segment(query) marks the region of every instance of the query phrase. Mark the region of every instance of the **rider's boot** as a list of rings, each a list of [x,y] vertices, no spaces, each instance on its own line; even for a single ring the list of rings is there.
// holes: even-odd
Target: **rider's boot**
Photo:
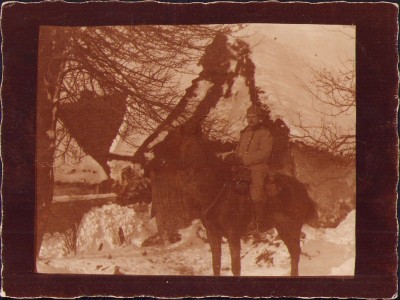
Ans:
[[[259,230],[263,231],[265,223],[265,205],[264,201],[258,201],[254,203],[255,209],[255,219],[256,221],[259,225]]]
[[[260,234],[260,229],[262,229],[264,222],[264,202],[262,201],[254,201],[252,204],[252,212],[253,218],[247,229],[248,234],[253,235],[258,237]]]
[[[247,227],[247,235],[251,236],[252,235],[258,234],[258,225],[256,217],[256,212],[257,208],[256,207],[256,203],[253,201],[252,200],[251,206],[251,210],[252,218],[251,222]]]
[[[265,218],[266,218],[265,213],[265,203],[262,201],[258,201],[260,202],[256,202],[255,209],[255,218],[258,225],[258,230],[257,237],[260,241],[264,241],[268,239],[269,235],[269,232],[267,226]]]

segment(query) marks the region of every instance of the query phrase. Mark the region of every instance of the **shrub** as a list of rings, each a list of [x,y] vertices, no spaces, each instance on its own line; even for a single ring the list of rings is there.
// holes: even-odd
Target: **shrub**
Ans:
[[[127,205],[144,202],[148,204],[151,200],[151,190],[150,179],[143,176],[143,172],[141,169],[128,166],[123,168],[121,174],[121,182],[115,185],[115,190],[118,196],[117,200],[120,205]]]

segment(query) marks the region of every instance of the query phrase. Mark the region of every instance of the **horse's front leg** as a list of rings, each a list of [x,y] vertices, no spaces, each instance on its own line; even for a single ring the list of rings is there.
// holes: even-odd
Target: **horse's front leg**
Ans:
[[[213,272],[214,276],[220,276],[221,264],[221,251],[222,235],[218,232],[214,230],[209,230],[208,228],[207,233],[207,238],[208,238],[212,254],[212,258]]]
[[[228,241],[230,250],[231,258],[231,262],[232,272],[234,276],[240,276],[241,274],[241,263],[240,252],[241,250],[240,237],[238,234],[234,233],[235,234],[231,234],[228,238]]]
[[[292,277],[296,277],[299,276],[298,268],[301,250],[299,241],[297,241],[293,240],[291,245],[289,246],[288,246],[291,258],[291,275]]]

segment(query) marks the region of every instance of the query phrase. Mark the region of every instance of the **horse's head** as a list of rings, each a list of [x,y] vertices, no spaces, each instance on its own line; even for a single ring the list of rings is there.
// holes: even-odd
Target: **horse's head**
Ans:
[[[215,153],[207,140],[203,139],[196,126],[189,127],[191,128],[186,127],[179,130],[179,133],[176,138],[176,143],[175,154],[178,158],[179,162],[179,170],[182,180],[183,188],[192,193],[196,193],[199,195],[212,194],[222,186],[228,173],[225,171],[227,170],[225,166]]]

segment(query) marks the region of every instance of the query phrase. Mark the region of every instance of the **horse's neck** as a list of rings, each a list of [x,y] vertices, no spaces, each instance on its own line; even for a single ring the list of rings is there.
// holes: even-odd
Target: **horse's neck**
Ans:
[[[220,198],[221,194],[226,188],[228,182],[226,179],[226,174],[224,170],[220,168],[220,166],[217,162],[212,165],[202,169],[202,172],[198,173],[198,178],[201,182],[200,191],[202,195],[202,204],[203,208],[209,206],[217,201],[217,198]]]
[[[196,180],[199,184],[199,190],[201,205],[203,209],[210,206],[215,200],[217,196],[222,190],[225,185],[229,181],[230,171],[225,164],[216,157],[208,143],[197,136],[188,136],[181,140],[179,149],[181,160],[187,167],[192,168],[196,177]]]

